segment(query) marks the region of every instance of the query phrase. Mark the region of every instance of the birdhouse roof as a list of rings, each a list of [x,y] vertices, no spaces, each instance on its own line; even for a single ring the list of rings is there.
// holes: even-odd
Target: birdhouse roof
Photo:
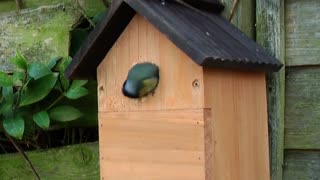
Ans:
[[[65,72],[66,76],[72,79],[87,79],[96,77],[96,69],[136,13],[138,13],[146,19],[194,61],[198,64],[205,67],[222,67],[254,70],[275,71],[279,70],[282,66],[281,62],[271,55],[237,28],[221,16],[220,13],[224,8],[217,0],[114,0],[102,21],[91,33],[74,57],[72,62]]]

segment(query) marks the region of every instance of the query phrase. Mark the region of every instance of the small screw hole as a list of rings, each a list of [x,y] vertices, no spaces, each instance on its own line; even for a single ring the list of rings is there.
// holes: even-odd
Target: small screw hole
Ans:
[[[104,87],[102,86],[100,86],[99,89],[99,91],[104,91]]]
[[[199,87],[200,85],[200,83],[198,79],[196,79],[192,82],[192,86],[195,87]]]

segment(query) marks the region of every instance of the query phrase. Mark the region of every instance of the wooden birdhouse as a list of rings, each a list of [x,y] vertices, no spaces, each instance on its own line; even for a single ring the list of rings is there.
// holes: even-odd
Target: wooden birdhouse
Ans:
[[[101,179],[109,180],[128,179],[138,179],[153,180],[157,179],[202,180],[269,180],[269,159],[266,86],[265,76],[267,71],[277,71],[282,67],[281,63],[269,54],[235,27],[219,15],[224,7],[216,1],[134,0],[114,0],[110,9],[101,23],[94,30],[74,58],[66,73],[69,78],[76,79],[97,78],[98,84],[100,165],[101,169]],[[132,66],[143,62],[150,62],[158,66],[160,79],[154,93],[142,98],[132,99],[123,95],[122,87]]]

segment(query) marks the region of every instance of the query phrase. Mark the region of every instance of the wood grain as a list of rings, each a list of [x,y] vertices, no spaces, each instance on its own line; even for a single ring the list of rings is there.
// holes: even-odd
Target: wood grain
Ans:
[[[249,37],[252,39],[255,39],[254,28],[255,8],[255,2],[251,0],[240,0],[235,10],[235,12],[231,22],[233,24],[236,26]],[[222,14],[225,18],[228,18],[230,14],[234,0],[221,0],[221,1],[225,6],[225,8]]]
[[[277,73],[271,73],[267,74],[268,104],[268,112],[270,147],[270,156],[271,180],[281,180],[283,175],[282,170],[283,161],[284,133],[284,121],[285,99],[285,66]],[[257,42],[265,48],[269,52],[280,60],[285,65],[285,38],[284,15],[284,1],[279,1],[273,0],[269,1],[261,0],[256,0],[256,34]]]
[[[104,61],[98,67],[99,111],[124,111],[147,110],[172,109],[203,108],[203,77],[202,68],[193,61],[162,34],[149,23],[141,15],[136,15],[129,24],[107,55]],[[159,66],[160,70],[160,81],[154,96],[149,96],[141,100],[133,100],[123,96],[121,89],[129,70],[134,64],[147,61],[152,62]],[[193,87],[194,80],[198,82],[199,86]]]
[[[290,150],[285,152],[285,158],[284,171],[283,180],[319,180],[320,174],[320,151],[306,151],[294,150]]]
[[[86,143],[86,144],[66,146],[66,147],[47,150],[35,151],[26,153],[32,163],[42,179],[44,180],[48,179],[52,180],[69,179],[67,180],[95,179],[99,179],[99,148],[98,143]],[[2,180],[23,179],[27,180],[34,179],[34,175],[20,154],[15,153],[13,154],[0,155],[0,177]]]
[[[266,180],[270,179],[269,170],[268,132],[267,119],[267,108],[265,84],[265,74],[262,72],[253,72],[237,71],[218,69],[204,69],[205,97],[205,104],[207,108],[211,108],[213,117],[212,135],[213,157],[211,158],[213,166],[212,173],[215,180]]]
[[[320,149],[320,130],[320,120],[319,122],[320,114],[320,67],[297,67],[288,69],[287,73],[286,84],[286,93],[285,134],[285,149]]]
[[[286,23],[286,64],[290,66],[309,65],[313,65],[320,64],[320,26],[320,13],[319,15],[320,7],[320,0],[308,0],[307,2],[303,0],[286,0],[286,15],[285,19]]]
[[[101,176],[102,179],[128,179],[128,177],[133,180],[155,180],[164,179],[203,180],[205,177],[204,156],[204,121],[203,110],[177,110],[130,112],[115,112],[99,113],[100,160]]]

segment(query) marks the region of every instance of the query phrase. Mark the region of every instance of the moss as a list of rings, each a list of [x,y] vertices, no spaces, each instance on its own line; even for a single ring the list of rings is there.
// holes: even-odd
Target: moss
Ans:
[[[83,9],[89,17],[93,17],[96,14],[105,10],[105,8],[101,0],[26,0],[25,5],[28,8],[35,8],[46,5],[55,5],[61,3],[69,4],[72,5],[77,6],[79,3],[81,7]],[[78,1],[78,3],[74,2],[77,1]]]
[[[86,144],[67,146],[62,148],[52,149],[44,151],[39,151],[27,152],[27,155],[42,179],[58,180],[63,179],[73,180],[84,179],[99,179],[99,160],[98,143],[86,143]],[[19,179],[26,180],[33,179],[34,177],[29,167],[22,158],[20,154],[9,154],[7,155],[0,155],[0,169],[1,179]]]
[[[74,8],[61,5],[56,6],[44,7],[33,10],[24,10],[18,15],[14,13],[2,17],[0,21],[0,51],[2,54],[0,57],[0,62],[4,64],[0,68],[0,70],[12,71],[12,67],[7,62],[8,57],[13,56],[15,52],[15,48],[21,50],[26,57],[32,61],[43,61],[48,60],[57,55],[68,56],[69,40],[69,33],[71,30],[73,25],[79,19],[80,15]]]
[[[0,1],[0,14],[5,12],[14,11],[16,8],[15,2],[11,0],[4,0]]]

